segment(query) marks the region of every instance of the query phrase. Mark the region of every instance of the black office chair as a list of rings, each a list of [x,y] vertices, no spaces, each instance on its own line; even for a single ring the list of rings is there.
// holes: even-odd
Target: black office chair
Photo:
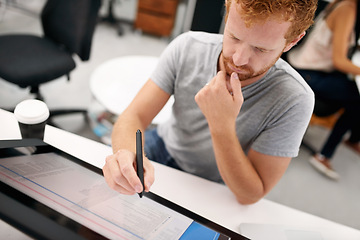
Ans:
[[[30,88],[30,92],[35,94],[35,99],[44,100],[39,90],[40,85],[54,80],[65,75],[69,78],[69,74],[76,66],[73,55],[78,55],[83,62],[89,60],[92,40],[93,35],[98,18],[98,12],[101,4],[101,0],[48,0],[41,12],[41,20],[44,36],[38,36],[26,34],[9,34],[0,36],[0,78],[17,85],[22,88]],[[53,116],[72,113],[82,113],[86,116],[86,110],[82,109],[65,109],[63,110],[50,110],[50,123]]]
[[[114,9],[115,0],[109,0],[108,3],[107,11],[107,15],[101,19],[102,22],[106,22],[114,26],[117,30],[118,35],[121,36],[124,34],[124,30],[122,24],[123,23],[126,21],[115,18]]]

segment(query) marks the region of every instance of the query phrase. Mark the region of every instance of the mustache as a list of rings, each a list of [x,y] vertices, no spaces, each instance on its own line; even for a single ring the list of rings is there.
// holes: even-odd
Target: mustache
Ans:
[[[228,64],[232,66],[231,67],[235,70],[240,71],[248,71],[251,69],[249,67],[245,66],[237,66],[232,63],[230,63]]]
[[[251,68],[245,65],[238,66],[234,64],[234,63],[231,58],[223,57],[224,59],[224,63],[229,67],[233,68],[234,70],[241,71],[247,71],[247,72],[251,70]]]

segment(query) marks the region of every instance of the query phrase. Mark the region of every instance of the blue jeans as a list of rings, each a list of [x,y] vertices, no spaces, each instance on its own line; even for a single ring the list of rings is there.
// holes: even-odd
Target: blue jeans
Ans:
[[[145,131],[145,140],[144,151],[147,158],[154,161],[174,168],[180,170],[182,170],[177,164],[173,158],[170,155],[166,149],[165,145],[163,141],[158,135],[156,129],[157,128],[153,128]]]
[[[355,143],[359,142],[360,138],[360,97],[355,81],[349,81],[346,74],[336,71],[330,73],[308,70],[302,70],[296,69],[304,78],[315,93],[316,97],[320,98],[330,104],[337,104],[345,110],[336,123],[323,147],[322,146],[321,154],[328,158],[332,157],[337,147],[342,140],[343,137],[349,130],[351,134],[349,140],[350,142]]]

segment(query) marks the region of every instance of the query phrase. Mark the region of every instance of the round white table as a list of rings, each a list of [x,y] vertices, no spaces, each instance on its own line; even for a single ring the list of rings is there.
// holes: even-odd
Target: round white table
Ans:
[[[150,77],[158,62],[158,57],[148,56],[134,55],[132,56],[125,56],[113,59],[105,62],[95,69],[90,78],[90,88],[92,93],[98,102],[106,108],[110,112],[117,115],[121,114],[130,103],[140,89]],[[170,115],[173,102],[173,97],[171,97],[168,102],[155,118],[152,123],[157,124],[167,120]]]

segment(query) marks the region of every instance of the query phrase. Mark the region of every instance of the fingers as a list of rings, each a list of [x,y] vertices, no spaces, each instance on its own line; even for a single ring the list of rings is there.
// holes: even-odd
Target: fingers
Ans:
[[[119,159],[118,162],[119,163],[120,173],[118,178],[115,178],[117,184],[123,184],[124,188],[126,188],[128,189],[126,190],[134,191],[138,193],[142,191],[143,189],[142,184],[140,180],[137,175],[136,171],[134,167],[133,161],[127,161],[127,159],[121,160],[123,159]],[[127,188],[128,187],[129,185],[130,189]]]
[[[117,161],[117,157],[118,153],[110,156],[109,155],[106,159],[106,163],[103,168],[103,171],[105,179],[110,188],[123,194],[131,195],[136,193],[136,192],[129,182],[124,176],[121,171],[119,162]]]
[[[144,177],[145,191],[148,192],[150,191],[150,188],[154,182],[155,178],[154,177],[154,168],[150,161],[146,158],[144,158]]]
[[[232,87],[232,91],[233,95],[235,101],[238,101],[243,102],[243,96],[241,88],[241,81],[240,81],[237,73],[233,72],[231,75],[230,79],[230,83]]]
[[[232,91],[232,86],[229,80],[229,75],[228,77],[224,71],[219,71],[215,77],[208,83],[204,86],[220,87],[218,88],[223,89],[226,87],[226,88],[231,95],[232,95],[233,89]]]
[[[225,83],[226,85],[226,73],[223,71],[219,71],[216,76],[213,80],[214,84],[224,86]]]
[[[106,162],[103,168],[103,171],[105,179],[110,188],[123,194],[131,195],[141,192],[143,188],[141,182],[136,173],[134,165],[135,159],[135,153],[125,150],[121,150],[116,153],[112,155],[107,157]],[[149,189],[154,180],[153,174],[154,172],[153,168],[150,162],[147,159],[146,172],[146,182],[149,187],[147,188]]]

